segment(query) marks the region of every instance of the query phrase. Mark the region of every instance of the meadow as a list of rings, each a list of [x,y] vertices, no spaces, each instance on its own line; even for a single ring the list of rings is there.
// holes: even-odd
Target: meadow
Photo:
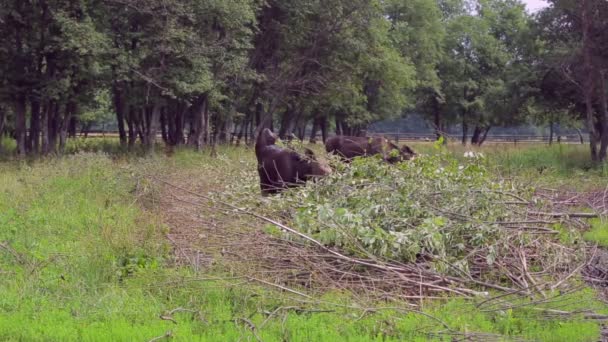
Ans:
[[[143,153],[121,151],[112,139],[72,140],[64,156],[23,161],[5,157],[0,166],[0,340],[17,341],[401,341],[497,340],[597,341],[600,337],[602,321],[608,318],[602,292],[575,276],[569,291],[547,291],[544,297],[509,296],[490,290],[487,296],[462,298],[445,294],[411,300],[388,297],[358,289],[287,281],[285,276],[265,267],[265,259],[278,258],[271,244],[263,245],[277,228],[239,212],[216,209],[217,202],[227,201],[239,207],[257,207],[264,216],[285,221],[276,211],[266,209],[259,195],[253,150],[246,147],[218,147],[216,155],[181,149],[146,157]],[[476,151],[485,154],[483,162],[495,178],[516,179],[535,188],[549,188],[583,192],[606,188],[607,168],[588,163],[586,146],[570,145],[499,146],[493,144]],[[605,222],[599,218],[589,221],[581,233],[589,245],[608,246]],[[414,143],[413,148],[428,155],[438,153],[431,143]],[[463,161],[464,147],[453,145],[444,151]],[[268,250],[256,261],[255,249]],[[487,305],[488,298],[495,298],[501,305]]]

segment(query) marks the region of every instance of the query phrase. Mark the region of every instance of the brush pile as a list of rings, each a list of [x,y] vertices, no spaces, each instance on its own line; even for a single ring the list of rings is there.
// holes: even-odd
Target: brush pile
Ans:
[[[312,241],[322,244],[324,250],[314,254],[317,259],[300,262],[326,268],[316,272],[340,282],[347,279],[364,284],[399,289],[410,295],[427,296],[443,292],[453,292],[463,295],[479,294],[478,289],[490,289],[527,294],[540,294],[557,289],[566,290],[571,286],[569,281],[583,269],[592,253],[581,239],[579,214],[555,213],[552,202],[545,196],[536,196],[536,190],[508,180],[498,180],[488,171],[483,158],[473,158],[463,163],[446,154],[438,154],[395,165],[389,165],[376,158],[360,158],[347,165],[336,163],[337,172],[309,186],[296,189],[271,199],[270,211],[263,214],[268,217],[282,217],[283,224],[309,238],[304,239],[284,229],[281,239],[308,244]],[[298,252],[282,260],[297,260]]]

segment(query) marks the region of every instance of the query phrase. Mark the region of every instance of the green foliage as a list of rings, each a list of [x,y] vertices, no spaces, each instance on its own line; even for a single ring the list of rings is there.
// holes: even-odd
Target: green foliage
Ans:
[[[467,261],[462,259],[470,248],[483,247],[493,251],[501,236],[500,229],[492,223],[506,218],[510,214],[507,210],[495,204],[499,197],[495,192],[503,190],[506,185],[493,182],[488,176],[483,165],[474,162],[463,166],[455,160],[436,155],[418,158],[410,163],[403,163],[396,167],[389,166],[374,158],[363,158],[355,160],[350,168],[323,181],[317,186],[296,192],[294,196],[303,199],[295,216],[295,225],[307,233],[317,237],[324,243],[354,250],[359,243],[370,253],[387,258],[413,262],[421,255],[431,255],[435,258],[457,264],[464,269],[468,268]],[[464,222],[454,217],[453,212],[468,217]],[[443,270],[444,266],[440,263],[435,266]]]
[[[452,274],[469,271],[478,258],[485,258],[487,266],[491,268],[494,262],[510,255],[513,244],[520,247],[527,246],[532,242],[525,234],[513,235],[513,231],[502,226],[499,222],[520,220],[515,212],[505,203],[509,198],[504,195],[518,188],[517,195],[526,197],[533,190],[505,180],[497,181],[490,173],[485,158],[468,159],[461,163],[446,151],[440,150],[438,154],[420,157],[410,162],[401,163],[396,166],[388,165],[377,158],[357,158],[352,164],[311,186],[289,192],[287,196],[278,198],[275,205],[292,213],[293,223],[299,230],[314,237],[328,246],[337,246],[356,255],[365,256],[369,254],[387,259],[412,262],[421,258],[432,261],[432,265],[437,271]],[[547,259],[563,257],[558,249],[553,250],[548,243],[543,252]]]

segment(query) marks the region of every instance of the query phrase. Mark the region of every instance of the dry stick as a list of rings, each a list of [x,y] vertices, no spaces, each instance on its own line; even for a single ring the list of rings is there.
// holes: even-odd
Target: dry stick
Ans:
[[[485,222],[490,224],[509,225],[514,225],[535,224],[554,224],[559,222],[553,221],[538,220],[535,220],[531,221],[505,221],[489,222]]]
[[[574,288],[566,292],[564,292],[549,298],[540,300],[532,301],[528,303],[524,303],[520,304],[512,305],[506,307],[502,307],[491,309],[479,310],[485,312],[490,312],[503,311],[509,309],[514,309],[522,307],[527,307],[538,304],[554,303],[560,300],[552,300],[562,297],[563,299],[567,295],[573,293],[582,289],[585,285],[581,285]],[[512,304],[510,303],[506,302],[508,304]]]
[[[356,310],[362,310],[368,312],[375,312],[383,310],[393,310],[408,313],[415,313],[424,316],[437,322],[443,325],[448,330],[452,331],[448,324],[438,318],[424,312],[416,310],[406,308],[398,307],[370,307],[368,308],[351,305],[329,302],[321,300],[317,300],[316,302],[309,302],[301,300],[295,299],[294,300],[310,304],[318,304],[320,303],[329,305],[339,307]]]
[[[340,259],[353,263],[378,269],[388,271],[397,272],[400,276],[402,280],[416,284],[418,283],[404,277],[400,274],[398,272],[403,270],[403,268],[380,265],[367,262],[351,258],[328,248],[318,241],[285,225],[281,223],[261,215],[243,209],[226,202],[215,200],[209,197],[189,190],[152,176],[148,176],[152,179],[164,184],[186,192],[191,194],[229,207],[238,212],[249,215],[272,224],[312,243]],[[466,296],[467,293],[476,295],[480,293],[467,289],[453,289],[431,284],[423,284],[426,286],[440,290],[455,293],[462,296]]]
[[[175,324],[177,325],[179,323],[173,319],[174,318],[169,315],[161,315],[158,317],[162,320],[170,321]]]
[[[563,283],[569,279],[576,274],[580,272],[580,270],[589,264],[590,261],[594,258],[597,251],[597,246],[594,250],[593,255],[579,266],[572,272],[553,286],[551,286],[551,290],[555,290],[557,288]]]
[[[525,276],[529,279],[533,286],[533,287],[537,289],[539,293],[544,297],[542,298],[547,298],[547,296],[544,291],[543,291],[541,286],[539,286],[535,279],[531,275],[528,270],[527,261],[525,253],[525,251],[521,250],[520,249],[519,253],[522,264],[522,270]]]
[[[542,216],[546,216],[556,218],[568,217],[575,218],[598,218],[600,215],[596,213],[565,213],[555,212],[551,213],[543,212],[529,212],[529,214],[533,215]]]
[[[590,311],[571,311],[573,312],[552,309],[540,308],[532,308],[533,310],[556,314],[559,315],[573,315],[582,313],[583,314],[585,319],[596,320],[608,320],[608,315],[604,315],[595,313]]]
[[[280,311],[285,311],[292,310],[296,311],[296,313],[306,312],[307,313],[328,313],[335,312],[335,310],[325,310],[309,309],[305,309],[300,307],[292,306],[288,306],[286,307],[279,307],[272,312],[268,314],[268,316],[259,326],[258,330],[261,330],[269,321],[271,319]]]
[[[4,249],[16,259],[18,263],[23,264],[30,264],[30,262],[26,261],[18,252],[8,245],[8,243],[0,243],[0,249]]]
[[[482,301],[476,305],[477,308],[481,308],[482,306],[486,304],[494,301],[499,300],[502,298],[507,297],[525,292],[530,290],[532,288],[522,288],[515,290],[511,290],[511,292],[504,293],[487,299],[483,301]],[[543,285],[547,285],[549,283],[542,283],[541,286]]]
[[[507,192],[492,190],[473,190],[473,192],[491,192],[495,193],[500,194],[514,198],[518,200],[522,203],[527,203],[529,204],[530,202],[523,198],[515,194]]]
[[[262,342],[261,338],[256,334],[256,326],[251,321],[246,318],[238,317],[240,318],[235,319],[235,323],[238,323],[236,322],[241,321],[247,325],[258,342]]]
[[[188,255],[183,250],[180,246],[175,240],[171,238],[170,233],[166,234],[165,233],[166,238],[175,246],[183,257],[187,259],[190,264],[190,265],[194,265],[194,263]]]
[[[285,287],[284,286],[269,282],[259,279],[253,277],[247,276],[246,278],[251,280],[252,281],[256,281],[261,283],[267,285],[279,288],[286,291],[302,296],[309,299],[313,299],[314,298],[310,296],[292,289]]]

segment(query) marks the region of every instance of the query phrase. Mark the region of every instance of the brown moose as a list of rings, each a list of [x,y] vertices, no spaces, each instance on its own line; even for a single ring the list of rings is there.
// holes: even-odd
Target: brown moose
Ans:
[[[258,171],[260,179],[260,186],[263,195],[273,194],[285,189],[303,184],[312,178],[327,175],[331,172],[331,168],[327,165],[317,160],[312,150],[306,149],[305,156],[301,155],[294,151],[280,147],[275,144],[277,140],[277,136],[268,129],[264,129],[258,136],[255,147],[255,151],[258,163]]]
[[[336,154],[342,157],[345,161],[349,161],[353,158],[359,156],[368,156],[380,154],[384,160],[390,163],[396,163],[401,161],[413,159],[417,154],[409,147],[404,145],[401,149],[396,145],[383,137],[365,137],[343,136],[335,136],[328,139],[325,144],[327,152]],[[393,150],[397,150],[398,154],[394,154]]]

